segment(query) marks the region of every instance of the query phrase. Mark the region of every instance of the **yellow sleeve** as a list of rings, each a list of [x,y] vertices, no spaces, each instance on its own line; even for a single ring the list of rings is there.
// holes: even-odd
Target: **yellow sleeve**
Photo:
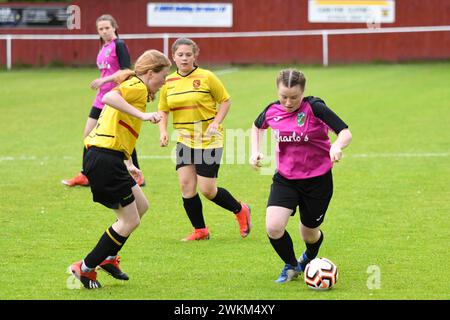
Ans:
[[[118,91],[119,91],[122,96],[128,103],[133,105],[134,102],[140,101],[144,99],[146,100],[147,98],[147,90],[141,86],[134,83],[127,83],[125,82],[114,89]]]
[[[220,104],[221,103],[230,99],[230,96],[226,89],[218,77],[211,72],[209,72],[208,75],[208,80],[211,93],[211,95],[216,102]]]
[[[168,106],[167,99],[167,86],[166,84],[162,86],[160,90],[159,99],[158,110],[166,112],[170,112],[170,107]]]

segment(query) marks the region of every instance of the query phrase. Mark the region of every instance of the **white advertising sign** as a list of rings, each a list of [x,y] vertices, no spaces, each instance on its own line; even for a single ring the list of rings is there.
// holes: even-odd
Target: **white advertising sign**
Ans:
[[[391,23],[395,22],[395,0],[308,0],[308,21],[315,23],[340,23]]]
[[[232,27],[233,23],[233,7],[231,3],[148,3],[147,8],[147,25],[151,27]]]

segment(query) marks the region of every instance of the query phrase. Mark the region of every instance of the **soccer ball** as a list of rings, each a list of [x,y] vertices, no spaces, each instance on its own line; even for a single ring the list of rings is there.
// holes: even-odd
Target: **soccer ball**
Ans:
[[[304,273],[304,278],[305,282],[309,288],[316,290],[327,290],[332,288],[336,284],[338,277],[338,273],[337,266],[332,262],[328,259],[324,258],[315,258],[307,264]]]

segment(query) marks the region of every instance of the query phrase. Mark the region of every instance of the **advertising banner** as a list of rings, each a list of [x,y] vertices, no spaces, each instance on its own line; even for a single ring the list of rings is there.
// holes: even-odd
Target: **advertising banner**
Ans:
[[[233,7],[231,3],[148,3],[147,8],[147,25],[151,27],[232,27],[233,23]]]

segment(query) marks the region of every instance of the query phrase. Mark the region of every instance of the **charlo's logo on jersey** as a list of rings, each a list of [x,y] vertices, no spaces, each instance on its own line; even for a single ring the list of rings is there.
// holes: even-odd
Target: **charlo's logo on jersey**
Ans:
[[[299,127],[302,127],[305,123],[306,117],[305,113],[301,112],[297,114],[297,123]]]
[[[274,136],[275,138],[278,143],[283,142],[308,142],[309,140],[307,134],[302,133],[298,134],[297,132],[282,132],[281,135],[279,130],[274,130]]]
[[[201,83],[201,81],[197,79],[198,80],[193,80],[193,85],[194,89],[198,89],[200,87]]]
[[[97,63],[98,68],[101,70],[106,69],[110,69],[111,67],[109,63],[107,62],[109,61],[104,61],[100,63]]]

